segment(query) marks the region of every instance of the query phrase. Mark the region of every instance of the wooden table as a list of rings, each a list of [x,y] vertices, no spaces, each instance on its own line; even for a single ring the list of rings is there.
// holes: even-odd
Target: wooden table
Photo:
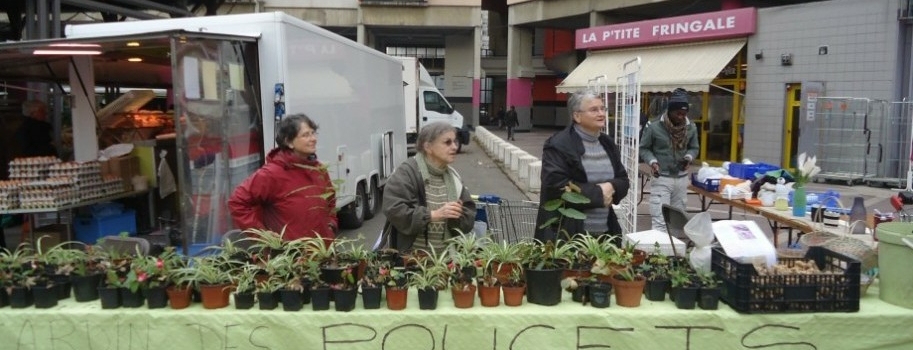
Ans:
[[[759,215],[767,220],[773,232],[773,241],[775,246],[778,246],[778,232],[783,229],[788,230],[788,244],[792,244],[792,234],[793,230],[798,230],[797,241],[799,235],[805,233],[825,231],[839,235],[846,235],[846,227],[828,227],[821,224],[813,222],[808,216],[804,217],[796,217],[792,215],[792,210],[778,210],[772,207],[767,207],[749,204],[742,199],[730,199],[715,191],[709,191],[693,185],[689,185],[689,189],[693,191],[699,195],[701,200],[701,210],[706,212],[712,204],[720,204],[728,206],[728,216],[726,219],[732,220],[732,208],[740,209],[748,213]],[[874,244],[870,235],[853,235],[853,237],[862,240],[870,245]]]

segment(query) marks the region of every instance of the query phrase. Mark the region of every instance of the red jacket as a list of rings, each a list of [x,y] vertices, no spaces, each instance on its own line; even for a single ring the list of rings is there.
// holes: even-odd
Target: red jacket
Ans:
[[[318,233],[322,238],[333,239],[338,223],[335,209],[336,199],[334,189],[327,170],[316,158],[310,159],[303,158],[286,149],[276,148],[271,151],[267,157],[267,163],[236,188],[228,203],[235,225],[242,230],[251,228],[271,230],[278,233],[285,227],[284,240],[291,240],[303,237],[315,237]]]

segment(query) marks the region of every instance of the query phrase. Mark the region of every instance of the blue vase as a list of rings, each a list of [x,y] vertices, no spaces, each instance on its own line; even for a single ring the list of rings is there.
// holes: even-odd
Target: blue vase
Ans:
[[[793,200],[793,205],[792,209],[794,217],[805,217],[807,209],[807,200],[806,191],[804,186],[794,187]]]

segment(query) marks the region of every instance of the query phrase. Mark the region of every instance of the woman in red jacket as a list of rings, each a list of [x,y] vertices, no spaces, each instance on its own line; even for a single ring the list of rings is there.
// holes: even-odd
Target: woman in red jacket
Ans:
[[[283,238],[288,240],[319,235],[326,239],[333,239],[337,231],[338,222],[335,210],[336,199],[334,188],[325,166],[316,159],[317,125],[309,118],[302,114],[288,116],[278,123],[276,133],[276,142],[279,146],[269,152],[266,164],[259,169],[236,188],[228,203],[235,225],[242,230],[251,229],[266,229],[279,233],[285,231]]]

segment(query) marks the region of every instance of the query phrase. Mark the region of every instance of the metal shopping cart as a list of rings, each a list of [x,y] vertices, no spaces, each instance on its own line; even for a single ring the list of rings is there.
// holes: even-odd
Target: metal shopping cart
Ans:
[[[534,235],[535,230],[537,213],[539,205],[538,202],[502,199],[493,196],[480,200],[479,205],[484,203],[488,227],[488,232],[492,235],[492,239],[497,242],[506,241],[509,243],[515,243],[526,240],[532,240]]]

